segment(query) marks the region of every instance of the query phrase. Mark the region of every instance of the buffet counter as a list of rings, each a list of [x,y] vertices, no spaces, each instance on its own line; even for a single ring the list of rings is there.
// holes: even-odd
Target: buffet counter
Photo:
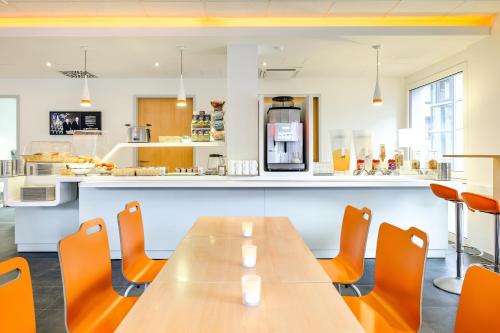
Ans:
[[[428,185],[435,181],[402,176],[366,176],[362,177],[346,176],[306,176],[294,178],[284,175],[280,177],[259,176],[254,177],[187,176],[131,177],[101,176],[69,177],[53,177],[55,186],[74,188],[79,194],[71,201],[62,201],[50,207],[45,203],[32,203],[28,206],[20,204],[16,210],[16,242],[19,251],[57,251],[57,241],[78,229],[80,223],[95,217],[102,217],[107,225],[112,258],[120,258],[120,245],[116,214],[130,201],[135,200],[141,202],[144,222],[146,249],[149,255],[155,258],[164,258],[170,255],[185,234],[199,216],[288,216],[317,257],[332,257],[338,252],[343,210],[347,204],[372,208],[373,218],[368,239],[366,257],[374,257],[378,228],[382,222],[387,221],[404,228],[415,226],[427,232],[430,240],[429,257],[444,257],[448,244],[448,221],[454,219],[453,212],[443,200],[436,200]],[[8,179],[7,186],[22,183],[18,177]],[[456,182],[445,182],[449,186],[460,188],[464,185]]]

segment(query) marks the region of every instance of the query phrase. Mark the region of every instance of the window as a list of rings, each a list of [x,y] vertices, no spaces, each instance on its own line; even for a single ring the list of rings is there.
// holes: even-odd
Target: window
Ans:
[[[424,148],[429,151],[435,151],[439,157],[445,154],[464,154],[464,138],[463,121],[464,117],[463,82],[463,71],[411,90],[409,98],[410,126],[422,132],[425,139]],[[452,170],[456,172],[464,171],[464,163],[462,159],[450,159],[452,166]]]

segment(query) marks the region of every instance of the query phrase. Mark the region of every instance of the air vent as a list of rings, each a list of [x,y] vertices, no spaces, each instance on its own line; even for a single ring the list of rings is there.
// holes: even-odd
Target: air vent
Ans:
[[[300,68],[266,68],[264,69],[260,69],[259,72],[259,78],[266,79],[275,79],[280,80],[296,78],[300,71]]]
[[[83,79],[85,77],[85,73],[87,74],[87,78],[97,78],[97,76],[95,74],[88,72],[77,70],[75,71],[60,71],[61,74],[71,78],[79,79]]]

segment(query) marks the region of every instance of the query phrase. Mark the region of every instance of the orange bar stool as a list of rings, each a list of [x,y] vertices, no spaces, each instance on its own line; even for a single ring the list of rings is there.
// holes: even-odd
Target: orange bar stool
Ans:
[[[497,318],[500,307],[500,275],[480,266],[471,266],[466,273],[464,284],[459,302],[455,324],[455,333],[486,332],[496,332],[500,331],[498,326],[492,319]]]
[[[500,209],[498,201],[494,198],[486,196],[468,192],[462,193],[462,197],[464,201],[467,205],[470,210],[475,211],[479,211],[484,213],[491,214],[495,216],[495,227],[494,240],[495,244],[494,251],[494,260],[493,269],[496,273],[500,273]],[[486,265],[485,266],[490,267],[493,265]]]
[[[131,284],[124,293],[126,297],[134,286],[147,285],[152,281],[167,262],[167,260],[153,260],[146,255],[144,245],[144,233],[141,209],[140,205],[136,200],[125,205],[125,209],[118,214],[118,219],[120,235],[122,260],[122,272],[126,280]]]
[[[459,295],[461,291],[463,282],[463,240],[463,201],[460,197],[458,191],[452,188],[437,184],[431,184],[430,186],[433,193],[440,198],[455,204],[456,216],[456,276],[452,277],[441,277],[434,279],[433,284],[438,288],[445,291]]]
[[[382,333],[393,332],[418,332],[421,325],[422,286],[428,245],[428,239],[426,233],[416,228],[405,230],[384,222],[380,227],[377,242],[374,289],[368,294],[360,297],[350,296],[343,296],[343,298],[366,332],[378,332]]]
[[[66,325],[68,332],[74,333],[83,332],[92,333],[113,332],[138,299],[137,297],[123,297],[115,291],[112,285],[112,274],[108,239],[105,225],[103,219],[94,219],[81,224],[79,231],[59,241],[59,255],[64,292]]]
[[[333,283],[340,284],[352,287],[358,296],[362,296],[359,290],[354,284],[362,277],[364,270],[364,258],[369,227],[371,222],[372,214],[371,210],[367,208],[359,209],[349,205],[345,209],[342,225],[339,254],[335,258],[329,259],[319,259],[319,262],[329,276]]]
[[[28,264],[24,258],[19,257],[16,257],[0,262],[0,277],[10,278],[6,283],[0,283],[0,332],[22,332],[27,333],[32,332],[36,332],[35,312],[30,272]],[[12,279],[6,274],[17,272],[17,276]]]

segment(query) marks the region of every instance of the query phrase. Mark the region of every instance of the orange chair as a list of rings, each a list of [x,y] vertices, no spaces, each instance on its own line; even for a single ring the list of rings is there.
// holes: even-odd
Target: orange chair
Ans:
[[[94,219],[81,224],[79,231],[65,238],[59,242],[59,255],[64,291],[66,325],[68,332],[74,333],[83,332],[113,332],[137,300],[137,297],[123,297],[114,290],[112,284],[112,274],[108,239],[105,225],[103,219]]]
[[[467,271],[459,303],[455,324],[455,333],[486,332],[496,332],[500,331],[494,318],[498,315],[498,309],[500,309],[500,275],[482,267],[478,266],[471,266]]]
[[[486,196],[468,192],[462,193],[462,197],[464,201],[467,205],[470,210],[475,211],[479,211],[484,213],[491,214],[495,216],[494,242],[495,242],[494,253],[494,265],[484,265],[488,267],[493,266],[493,270],[498,274],[500,271],[500,209],[499,202],[494,198]]]
[[[118,219],[120,235],[122,260],[122,270],[124,277],[132,284],[126,289],[125,297],[134,286],[146,285],[152,281],[167,262],[167,260],[152,260],[146,255],[144,247],[144,234],[141,210],[138,202],[134,201],[126,204],[125,209],[118,214]]]
[[[329,276],[333,283],[350,286],[354,289],[358,296],[362,296],[359,290],[354,284],[362,277],[364,270],[364,258],[369,227],[371,222],[372,214],[371,210],[367,208],[359,209],[349,205],[345,209],[342,225],[339,254],[335,258],[329,259],[319,259],[319,262]]]
[[[427,234],[416,228],[405,230],[384,222],[380,227],[377,244],[375,271],[375,283],[374,288],[369,294],[360,297],[348,296],[342,297],[346,302],[358,320],[367,332],[418,332],[421,325],[421,308],[423,279],[428,245]]]
[[[25,333],[32,332],[36,332],[36,326],[33,295],[29,267],[26,260],[20,257],[16,257],[0,262],[0,277],[12,272],[17,271],[18,275],[12,279],[0,285],[0,332],[21,332]]]

